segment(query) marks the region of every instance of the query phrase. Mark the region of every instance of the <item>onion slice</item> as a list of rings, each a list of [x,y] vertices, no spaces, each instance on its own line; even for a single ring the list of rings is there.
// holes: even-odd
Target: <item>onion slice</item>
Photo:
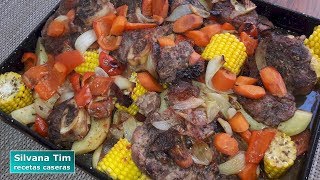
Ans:
[[[181,17],[185,15],[192,14],[192,12],[189,7],[189,4],[183,4],[185,5],[181,5],[174,9],[172,13],[171,13],[169,17],[166,18],[166,21],[173,22],[180,18]]]
[[[250,12],[256,8],[256,5],[249,0],[244,0],[244,4],[239,3],[238,0],[230,0],[231,4],[233,5],[235,9],[231,14],[230,16],[232,19],[238,16],[246,14]]]
[[[205,165],[207,166],[208,165],[212,162],[213,157],[213,153],[209,146],[204,142],[199,140],[194,143],[191,149],[192,158],[193,160],[196,164]]]
[[[95,32],[93,30],[89,30],[79,36],[76,40],[75,43],[75,49],[81,52],[82,53],[84,53],[97,39]]]
[[[160,130],[161,130],[165,131],[178,124],[178,122],[173,119],[172,119],[165,121],[166,120],[158,121],[153,121],[151,124],[156,128]]]
[[[267,45],[265,41],[263,39],[259,44],[256,50],[255,56],[255,60],[258,70],[260,70],[267,66],[266,59],[265,60],[266,56],[266,51]]]
[[[141,9],[138,7],[137,6],[135,13],[136,16],[138,21],[141,23],[154,23],[155,21],[156,20],[145,17],[142,13]]]
[[[221,118],[218,118],[217,120],[222,127],[226,133],[232,136],[233,134],[232,128],[231,127],[229,123]]]
[[[37,65],[42,65],[46,63],[47,63],[48,59],[48,56],[44,47],[42,43],[41,42],[41,38],[38,38],[37,45],[36,44],[36,49],[35,51],[38,59],[37,61]]]
[[[202,17],[202,18],[206,18],[210,17],[210,13],[209,12],[202,9],[196,7],[192,5],[189,5],[190,10],[195,14]]]
[[[192,109],[199,107],[201,105],[205,102],[203,99],[194,97],[193,96],[184,101],[181,101],[177,103],[173,106],[173,109],[179,110],[183,110]]]
[[[240,152],[229,160],[219,165],[218,166],[219,172],[222,174],[227,175],[238,174],[240,171],[244,169],[246,163],[245,160],[245,153],[242,151],[240,151]]]
[[[109,75],[100,67],[96,67],[95,70],[95,75],[101,77],[109,77]]]
[[[214,88],[211,79],[212,81],[212,78],[220,68],[221,68],[225,61],[223,56],[216,56],[216,57],[209,61],[209,62],[207,66],[205,77],[205,82],[208,88],[214,91],[218,92],[222,94],[228,94],[232,93],[232,90],[226,91],[228,92],[223,92],[219,91]]]
[[[116,76],[114,76],[114,82],[121,90],[128,89],[132,88],[133,83],[131,82],[126,78],[120,75]]]

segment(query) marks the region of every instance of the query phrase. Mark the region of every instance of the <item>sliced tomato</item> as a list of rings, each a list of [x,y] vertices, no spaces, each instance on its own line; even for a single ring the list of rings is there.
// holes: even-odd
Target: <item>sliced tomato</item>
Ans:
[[[99,63],[100,67],[106,71],[108,75],[113,76],[117,75],[121,75],[124,71],[126,67],[118,61],[111,56],[104,52],[101,52],[99,56]]]
[[[81,89],[80,81],[81,75],[78,73],[72,73],[69,78],[69,80],[71,84],[74,91],[77,92]]]
[[[35,66],[37,61],[37,57],[36,54],[35,54],[31,52],[26,52],[28,53],[24,53],[24,54],[21,61],[25,64],[24,65],[25,71],[29,70],[30,68]]]
[[[39,134],[44,137],[47,137],[48,135],[48,125],[46,121],[39,116],[37,114],[34,125],[34,130]]]
[[[27,71],[24,73],[22,77],[23,81],[28,88],[33,89],[38,83],[42,78],[49,74],[49,69],[51,68],[47,65],[41,65],[39,66],[35,66],[31,68]]]
[[[90,90],[92,95],[95,96],[102,96],[107,94],[110,88],[112,83],[113,83],[113,78],[101,77],[96,76],[90,84]]]
[[[72,50],[74,51],[67,51],[60,54],[55,58],[56,62],[57,62],[61,63],[65,65],[67,69],[67,74],[69,74],[71,72],[78,66],[84,62],[84,58],[82,54],[78,51],[76,50]]]
[[[95,73],[91,72],[86,72],[82,77],[81,83],[81,87],[86,86],[84,85],[89,85],[93,79],[95,75]]]
[[[113,51],[119,48],[119,47],[121,43],[122,38],[121,36],[117,36],[108,35],[104,36],[100,36],[97,41],[101,48],[107,51]]]
[[[80,91],[75,94],[75,97],[74,97],[77,104],[81,109],[83,107],[90,103],[92,99],[92,95],[90,90],[89,85],[84,85],[86,86],[82,87]]]
[[[110,14],[105,16],[104,16],[93,21],[93,28],[97,36],[97,37],[106,36],[104,35],[109,35],[113,22],[116,17],[116,15],[114,14]]]
[[[41,99],[46,100],[50,99],[57,91],[59,87],[63,84],[66,78],[67,74],[67,69],[64,64],[57,62],[54,66],[53,68],[46,77],[41,79],[39,83],[35,86],[35,90],[39,95]]]

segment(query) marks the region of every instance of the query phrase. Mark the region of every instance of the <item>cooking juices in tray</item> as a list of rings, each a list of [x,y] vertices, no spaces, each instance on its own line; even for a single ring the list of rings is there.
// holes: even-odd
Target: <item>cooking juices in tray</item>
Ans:
[[[7,122],[22,130],[50,148],[55,149],[73,149],[77,155],[76,161],[78,165],[99,178],[109,176],[113,178],[168,178],[174,176],[178,178],[192,177],[200,179],[227,178],[276,178],[291,179],[308,176],[317,144],[319,123],[315,120],[318,116],[319,93],[314,86],[317,80],[317,51],[313,38],[303,41],[302,33],[309,36],[319,21],[260,1],[241,3],[229,0],[212,4],[201,1],[157,1],[153,0],[133,1],[70,1],[66,0],[36,29],[2,65],[0,80],[5,89],[0,89],[2,97],[0,107]],[[309,22],[305,27],[301,22]],[[279,153],[273,149],[283,149]],[[313,50],[312,57],[308,48]]]

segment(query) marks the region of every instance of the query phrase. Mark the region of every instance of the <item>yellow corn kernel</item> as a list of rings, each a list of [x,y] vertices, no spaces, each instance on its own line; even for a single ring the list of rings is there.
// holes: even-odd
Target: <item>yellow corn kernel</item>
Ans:
[[[92,50],[94,51],[86,51],[84,54],[84,56],[85,62],[75,68],[75,71],[78,73],[82,74],[88,72],[94,72],[95,68],[99,66],[99,54],[97,50]]]
[[[7,113],[11,113],[13,111],[24,107],[29,105],[33,103],[33,98],[31,90],[26,87],[22,81],[21,75],[14,72],[10,72],[0,75],[0,108],[3,112]]]
[[[295,144],[291,139],[290,137],[283,133],[278,132],[275,137],[271,143],[268,149],[265,154],[264,159],[264,168],[269,178],[278,178],[282,175],[293,165],[296,158],[296,154],[297,150],[296,149]]]
[[[247,58],[246,49],[245,45],[241,42],[239,41],[237,37],[229,33],[226,33],[222,34],[217,34],[212,37],[210,42],[206,47],[202,54],[202,57],[207,60],[211,60],[217,56],[219,56],[223,55],[224,57],[225,62],[223,66],[225,68],[233,73],[238,74],[239,74],[240,71],[242,66]]]
[[[108,174],[114,179],[118,179],[121,180],[125,179],[128,180],[149,179],[149,178],[140,171],[133,161],[131,155],[131,146],[130,142],[126,139],[120,139],[111,149],[104,158],[98,162],[97,168],[98,170]]]

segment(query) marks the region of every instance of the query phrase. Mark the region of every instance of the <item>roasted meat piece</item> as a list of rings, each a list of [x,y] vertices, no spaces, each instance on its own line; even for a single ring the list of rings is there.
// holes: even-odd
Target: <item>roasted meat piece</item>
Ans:
[[[200,89],[192,84],[192,83],[185,81],[178,81],[171,86],[169,87],[168,96],[169,103],[172,105],[177,103],[181,101],[184,101],[193,96],[194,97],[198,97],[200,93]]]
[[[140,112],[141,113],[146,116],[153,112],[154,112],[159,109],[161,101],[160,98],[159,94],[158,94],[155,92],[149,92],[139,97],[136,103],[138,105]]]
[[[311,92],[315,85],[317,81],[316,73],[311,67],[310,63],[312,57],[308,49],[304,46],[303,41],[299,38],[291,36],[282,35],[282,34],[273,33],[268,36],[261,43],[265,43],[265,58],[267,66],[273,66],[279,71],[283,78],[287,87],[288,91],[292,92],[293,95],[305,95]]]
[[[268,94],[262,98],[258,100],[254,100],[239,96],[238,99],[239,102],[248,113],[257,121],[272,127],[276,127],[277,126],[282,122],[286,121],[293,116],[296,110],[296,105],[294,96],[290,94],[289,94],[282,98],[274,96]]]
[[[214,160],[211,164],[207,166],[202,165],[198,165],[194,163],[188,168],[182,168],[176,164],[181,161],[186,161],[190,155],[188,151],[186,151],[184,142],[181,141],[181,136],[176,130],[161,131],[157,129],[148,123],[141,126],[136,129],[133,135],[132,158],[139,168],[141,170],[149,175],[153,179],[215,179],[215,175],[217,175],[217,166]]]
[[[163,25],[165,26],[160,26],[156,28],[131,31],[124,32],[122,40],[120,47],[116,51],[112,52],[112,55],[118,60],[122,63],[127,63],[127,62],[131,63],[130,60],[134,60],[136,58],[141,58],[141,52],[149,50],[150,51],[153,45],[157,40],[157,38],[165,35],[171,32],[173,30],[172,29],[171,25]]]
[[[233,5],[231,4],[230,0],[226,0],[228,1],[221,1],[214,4],[211,13],[214,15],[222,22],[228,22],[235,26],[237,28],[238,28],[244,23],[250,23],[256,25],[258,24],[258,15],[256,11],[254,10],[250,11],[250,12],[243,15],[238,16],[234,18],[231,16],[233,12],[235,9]]]
[[[157,67],[157,71],[161,82],[169,83],[173,82],[176,78],[177,74],[177,72],[187,68],[190,56],[194,51],[193,47],[192,46],[189,42],[185,41],[182,41],[184,42],[180,42],[178,45],[171,47],[161,48],[160,53],[160,57],[158,61]]]
[[[73,142],[81,139],[85,137],[89,130],[90,117],[85,109],[81,109],[77,107],[76,102],[72,99],[73,100],[68,100],[56,106],[50,114],[47,119],[49,127],[48,131],[48,135],[49,139],[53,141],[54,143],[59,144],[63,146],[68,146]]]

